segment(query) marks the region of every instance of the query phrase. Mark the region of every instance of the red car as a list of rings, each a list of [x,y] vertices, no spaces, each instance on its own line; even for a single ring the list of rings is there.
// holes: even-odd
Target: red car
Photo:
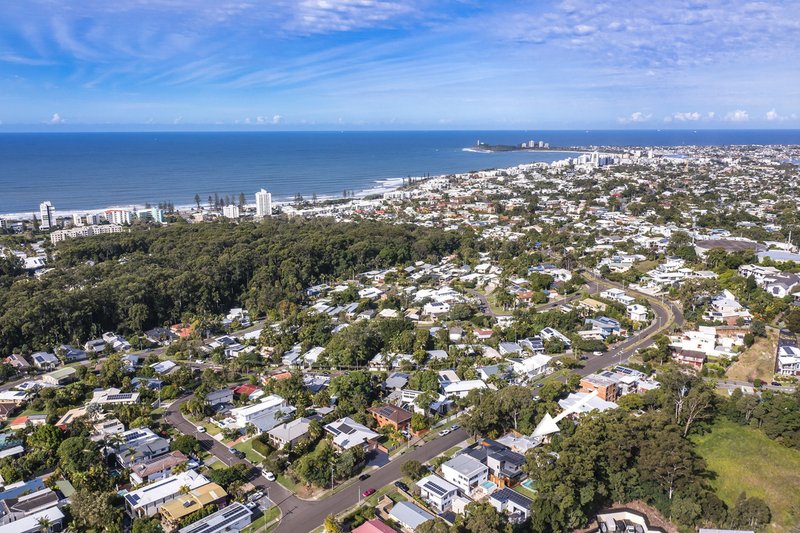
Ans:
[[[368,497],[374,493],[376,492],[376,490],[372,488],[365,490],[362,494],[363,497]]]

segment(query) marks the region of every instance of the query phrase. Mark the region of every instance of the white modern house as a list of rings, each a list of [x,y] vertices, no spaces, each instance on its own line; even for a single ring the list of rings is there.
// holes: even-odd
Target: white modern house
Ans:
[[[221,424],[226,428],[243,429],[249,425],[253,425],[260,431],[268,431],[272,429],[294,413],[296,408],[289,405],[285,399],[277,395],[270,395],[265,397],[258,403],[242,407],[232,409],[230,412],[230,417],[225,419]]]
[[[436,475],[430,475],[421,479],[416,483],[420,491],[420,496],[439,512],[443,512],[447,510],[451,507],[453,499],[458,495],[458,487]]]
[[[461,454],[454,457],[442,465],[442,474],[445,480],[451,483],[457,487],[467,495],[472,495],[480,485],[488,480],[488,467],[476,459],[465,454]]]
[[[151,484],[130,492],[124,496],[126,512],[132,517],[147,517],[154,516],[158,511],[158,507],[180,495],[186,487],[190,490],[203,486],[210,482],[206,477],[193,470],[188,470],[179,474],[173,475]]]

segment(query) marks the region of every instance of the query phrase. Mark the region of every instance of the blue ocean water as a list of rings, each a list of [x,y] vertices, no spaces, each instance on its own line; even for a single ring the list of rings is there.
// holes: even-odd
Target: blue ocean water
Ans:
[[[324,132],[187,132],[119,133],[0,133],[0,213],[30,213],[36,211],[40,202],[49,199],[59,212],[96,209],[114,205],[139,205],[169,201],[177,205],[191,205],[196,192],[204,200],[215,193],[237,197],[243,191],[251,203],[255,192],[263,187],[271,191],[276,200],[292,198],[295,194],[341,197],[343,189],[357,191],[373,189],[378,181],[409,176],[432,175],[511,166],[534,161],[553,161],[568,156],[562,153],[474,153],[461,150],[479,140],[492,144],[516,144],[530,139],[547,141],[552,146],[666,146],[732,144],[800,144],[800,130],[770,130],[614,131],[534,131]]]

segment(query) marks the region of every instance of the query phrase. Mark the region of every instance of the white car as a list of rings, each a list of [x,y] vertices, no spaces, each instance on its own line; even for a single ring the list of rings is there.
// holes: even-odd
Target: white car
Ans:
[[[201,433],[205,433],[206,432],[206,428],[202,426],[197,426],[196,428],[197,432]]]
[[[265,471],[264,470],[263,475],[268,481],[274,482],[276,480],[276,476],[271,472],[267,471]]]
[[[248,502],[254,502],[260,499],[264,496],[264,492],[259,491],[252,494],[247,498]]]
[[[450,430],[448,429],[443,429],[445,430],[441,430],[438,434],[440,436],[444,436],[450,433]]]
[[[602,356],[603,354],[603,352],[599,351],[595,351],[594,350],[593,355],[598,356]]]

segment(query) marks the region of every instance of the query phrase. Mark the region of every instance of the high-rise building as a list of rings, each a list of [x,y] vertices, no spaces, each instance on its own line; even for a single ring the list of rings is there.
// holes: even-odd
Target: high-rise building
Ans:
[[[271,193],[262,188],[260,191],[256,192],[256,217],[267,217],[272,215],[271,197]]]
[[[40,204],[40,227],[43,229],[47,229],[56,227],[56,220],[55,209],[50,201],[45,201]]]
[[[114,224],[125,225],[131,224],[132,215],[131,211],[123,209],[110,209],[105,211],[105,216],[107,221]]]
[[[240,216],[240,210],[238,206],[234,204],[231,204],[224,206],[222,211],[224,217],[231,219],[238,219]]]

